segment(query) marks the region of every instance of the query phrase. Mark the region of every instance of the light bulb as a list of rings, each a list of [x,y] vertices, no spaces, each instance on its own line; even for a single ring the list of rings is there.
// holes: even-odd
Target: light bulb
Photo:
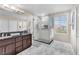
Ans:
[[[9,7],[14,10],[15,10],[17,9],[13,6]]]

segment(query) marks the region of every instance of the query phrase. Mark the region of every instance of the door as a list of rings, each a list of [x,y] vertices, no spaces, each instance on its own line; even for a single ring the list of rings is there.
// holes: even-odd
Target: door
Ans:
[[[68,15],[70,14],[67,13],[65,14],[58,14],[54,16],[54,39],[57,40],[67,42],[71,41],[69,39],[69,32],[70,34],[69,29],[70,29],[69,26],[69,19]]]

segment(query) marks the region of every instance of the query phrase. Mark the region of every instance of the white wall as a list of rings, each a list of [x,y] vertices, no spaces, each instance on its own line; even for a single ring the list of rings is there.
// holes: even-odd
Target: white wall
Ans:
[[[79,17],[78,15],[77,26],[77,53],[79,56]]]
[[[79,56],[79,8],[78,6],[77,13],[77,53]]]

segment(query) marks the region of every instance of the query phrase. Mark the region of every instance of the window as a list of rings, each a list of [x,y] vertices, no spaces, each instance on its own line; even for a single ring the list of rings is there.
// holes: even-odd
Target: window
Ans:
[[[67,33],[67,16],[57,16],[55,17],[54,18],[54,27],[56,32],[59,33]]]

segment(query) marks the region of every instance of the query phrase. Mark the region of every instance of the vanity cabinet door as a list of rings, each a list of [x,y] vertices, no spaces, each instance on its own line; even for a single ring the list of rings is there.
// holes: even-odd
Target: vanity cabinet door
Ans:
[[[22,46],[18,46],[20,47],[16,47],[16,54],[22,51],[22,49],[23,51]]]
[[[0,43],[0,54],[3,55],[3,54],[6,55],[10,55],[15,54],[15,42],[14,38],[9,38],[7,39],[1,40]]]
[[[3,54],[7,55],[11,55],[15,54],[15,39],[13,38],[8,38],[10,39],[6,39],[4,43],[5,43],[4,49],[5,47],[5,53]]]
[[[27,37],[27,41],[26,42],[28,46],[31,46],[32,44],[32,38],[30,33]]]
[[[24,38],[23,43],[23,49],[26,49],[27,47],[26,40]]]
[[[26,49],[27,47],[26,43],[27,37],[28,36],[23,36],[23,49]]]
[[[3,55],[4,53],[4,48],[2,47],[0,47],[0,55]]]
[[[28,37],[26,41],[26,46],[29,47],[31,46],[31,41]]]
[[[29,47],[30,47],[32,42],[31,41],[31,35],[26,35],[28,36],[24,36],[23,39],[23,49],[25,49]]]
[[[11,43],[13,44],[10,44],[6,46],[6,50],[5,54],[10,55],[14,55],[15,53],[15,43]]]

